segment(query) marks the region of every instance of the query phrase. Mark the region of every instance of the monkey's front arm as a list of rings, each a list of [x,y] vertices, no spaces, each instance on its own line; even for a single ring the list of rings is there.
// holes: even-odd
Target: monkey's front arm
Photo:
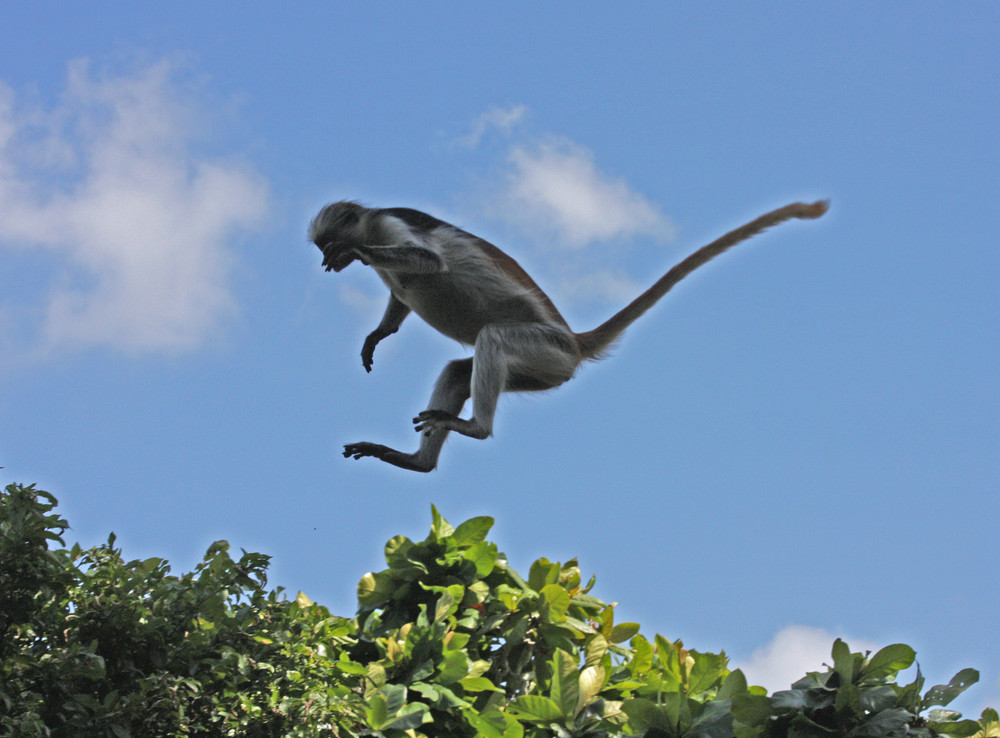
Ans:
[[[367,372],[371,372],[375,347],[383,339],[396,332],[411,310],[394,295],[390,292],[390,298],[386,310],[378,327],[366,338],[361,353],[363,365]]]

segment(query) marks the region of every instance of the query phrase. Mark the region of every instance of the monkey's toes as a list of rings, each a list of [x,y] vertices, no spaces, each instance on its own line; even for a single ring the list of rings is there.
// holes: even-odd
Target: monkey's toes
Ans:
[[[434,430],[439,426],[455,418],[453,414],[442,410],[431,409],[420,412],[413,420],[415,427],[415,431],[428,434]]]

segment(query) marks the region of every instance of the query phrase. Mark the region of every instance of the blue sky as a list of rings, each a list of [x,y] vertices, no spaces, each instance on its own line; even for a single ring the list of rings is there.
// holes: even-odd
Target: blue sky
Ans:
[[[725,650],[758,681],[777,689],[826,658],[835,635],[861,647],[908,641],[932,682],[974,665],[984,677],[959,706],[969,712],[1000,701],[998,502],[1000,487],[1000,207],[999,9],[987,4],[495,4],[243,4],[37,3],[7,7],[0,56],[0,423],[0,481],[35,482],[56,494],[73,527],[69,538],[93,546],[113,531],[130,557],[165,556],[179,569],[190,568],[214,539],[273,555],[272,581],[349,615],[360,575],[383,566],[382,545],[392,535],[426,536],[432,501],[453,523],[481,513],[496,517],[493,537],[521,570],[535,558],[578,559],[598,580],[597,595],[621,603],[618,616],[702,650]],[[387,300],[382,283],[360,264],[328,275],[304,232],[321,205],[338,198],[423,209],[489,239],[520,260],[579,332],[596,326],[695,248],[762,212],[793,200],[832,199],[823,220],[783,224],[701,269],[631,328],[612,356],[551,394],[503,398],[492,440],[450,439],[435,473],[420,475],[339,456],[342,444],[366,439],[406,449],[418,443],[408,420],[424,407],[440,367],[467,351],[412,318],[378,349],[372,375],[363,370],[358,352]]]

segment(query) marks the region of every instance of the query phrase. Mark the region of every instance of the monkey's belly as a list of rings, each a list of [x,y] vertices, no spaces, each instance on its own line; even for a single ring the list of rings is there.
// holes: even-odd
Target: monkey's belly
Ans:
[[[514,299],[489,301],[481,295],[472,296],[457,290],[444,290],[437,292],[411,292],[402,289],[398,295],[399,299],[430,325],[443,334],[466,345],[474,345],[477,336],[484,326],[492,324],[529,323],[546,323],[535,305],[528,300]]]

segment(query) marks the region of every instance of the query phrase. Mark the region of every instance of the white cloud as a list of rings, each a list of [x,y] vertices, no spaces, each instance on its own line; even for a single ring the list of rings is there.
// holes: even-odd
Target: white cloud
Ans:
[[[734,659],[732,668],[741,668],[750,684],[764,686],[770,692],[789,689],[792,684],[805,676],[807,672],[824,670],[822,664],[832,664],[831,649],[837,636],[821,628],[796,625],[790,625],[780,630],[767,645],[753,652],[747,660]],[[875,651],[878,647],[873,643],[839,636],[847,642],[853,652]]]
[[[629,238],[642,235],[663,239],[671,238],[674,230],[670,220],[651,202],[631,188],[623,179],[611,177],[598,169],[591,151],[564,139],[524,145],[513,145],[509,153],[510,168],[501,200],[502,211],[518,226],[530,231],[552,234],[565,247],[579,247],[598,242]]]
[[[37,337],[47,348],[105,346],[130,352],[175,352],[199,347],[237,308],[229,283],[234,256],[230,244],[232,237],[262,223],[269,199],[266,181],[244,164],[195,154],[193,144],[206,122],[202,108],[188,100],[174,64],[163,61],[128,75],[95,75],[85,61],[70,64],[66,90],[55,109],[38,112],[15,104],[14,93],[0,84],[0,248],[45,249],[56,256],[60,271],[48,289]]]
[[[527,108],[523,103],[506,107],[495,106],[478,116],[474,121],[469,134],[457,140],[457,144],[471,148],[477,146],[488,131],[492,129],[499,130],[502,134],[509,135],[517,124],[523,121],[527,114]]]
[[[591,300],[597,298],[610,303],[620,302],[624,304],[632,300],[643,291],[644,287],[640,286],[633,280],[617,271],[601,270],[589,274],[563,278],[560,282],[560,294],[571,299]]]

